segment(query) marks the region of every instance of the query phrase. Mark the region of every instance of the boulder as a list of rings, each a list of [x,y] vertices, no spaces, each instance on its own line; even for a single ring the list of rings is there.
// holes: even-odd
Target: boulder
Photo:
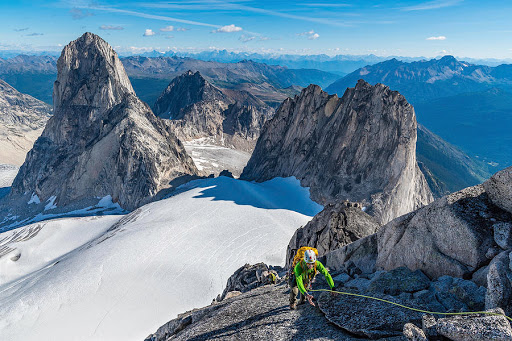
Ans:
[[[438,333],[454,341],[508,341],[512,340],[512,329],[508,320],[503,316],[497,316],[481,314],[477,315],[457,316],[452,317],[442,318],[437,321],[436,328]],[[503,310],[499,309],[488,310],[489,313],[499,314],[504,315]]]
[[[360,239],[352,243],[330,252],[325,255],[326,261],[326,266],[333,270],[339,270],[346,269],[348,264],[350,262],[362,272],[367,273],[372,273],[375,271],[375,267],[377,256],[377,234],[374,234]]]
[[[500,171],[493,175],[490,179],[486,181],[483,185],[491,200],[494,204],[507,211],[512,213],[512,166]]]
[[[280,279],[276,271],[270,268],[265,263],[257,263],[259,264],[252,265],[246,264],[235,271],[235,273],[228,278],[227,285],[217,301],[221,301],[227,298],[230,293],[232,298],[234,292],[238,292],[243,293],[263,285],[274,283],[273,278]]]
[[[509,266],[510,262],[509,254],[512,253],[509,251],[504,251],[494,258],[489,265],[489,268],[487,276],[487,292],[485,298],[485,309],[501,308],[508,314],[512,314],[512,272]]]
[[[431,278],[436,278],[443,275],[458,277],[470,278],[471,274],[488,262],[486,255],[489,249],[495,246],[493,231],[493,225],[512,221],[512,215],[494,204],[489,198],[482,185],[477,185],[449,195],[435,201],[431,204],[416,211],[398,218],[385,225],[377,232],[378,250],[376,265],[378,269],[390,270],[404,265],[412,270],[420,269]]]
[[[410,341],[428,341],[428,340],[423,331],[415,325],[411,323],[407,323],[404,325],[403,332],[404,336]]]

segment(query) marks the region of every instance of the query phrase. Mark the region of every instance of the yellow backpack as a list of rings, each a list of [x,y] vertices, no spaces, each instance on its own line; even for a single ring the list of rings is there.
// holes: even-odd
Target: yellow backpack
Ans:
[[[294,269],[297,263],[304,259],[304,253],[308,250],[313,250],[318,258],[318,251],[317,249],[312,247],[305,246],[298,249],[296,254],[294,257],[292,265],[292,269]]]
[[[306,246],[298,249],[296,254],[294,257],[293,261],[292,266],[290,269],[290,276],[294,273],[294,269],[297,263],[298,263],[304,259],[304,253],[308,250],[313,250],[318,258],[318,250],[315,248]],[[310,275],[308,272],[308,278],[309,286],[311,286],[312,280],[315,277],[316,273],[316,265],[315,263],[314,270]]]

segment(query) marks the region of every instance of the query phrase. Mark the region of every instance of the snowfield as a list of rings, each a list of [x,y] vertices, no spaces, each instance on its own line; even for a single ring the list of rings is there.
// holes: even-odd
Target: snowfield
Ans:
[[[284,265],[286,247],[295,230],[309,221],[323,207],[309,200],[309,189],[300,187],[298,180],[291,178],[278,178],[262,183],[254,183],[223,177],[212,179],[196,180],[181,187],[181,192],[169,198],[146,205],[125,216],[113,216],[59,219],[37,223],[0,234],[0,336],[6,340],[141,340],[178,314],[194,308],[208,305],[225,287],[228,277],[238,268],[246,263],[264,262],[276,265]]]

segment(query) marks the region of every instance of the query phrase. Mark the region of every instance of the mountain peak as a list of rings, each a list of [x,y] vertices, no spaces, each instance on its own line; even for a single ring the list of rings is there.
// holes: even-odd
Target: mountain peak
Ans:
[[[58,78],[54,85],[54,107],[65,106],[100,106],[100,109],[108,109],[119,103],[126,94],[135,94],[124,68],[116,53],[108,43],[93,33],[88,32],[65,46],[57,63]]]
[[[221,90],[210,84],[198,71],[194,72],[189,70],[172,80],[164,91],[159,97],[155,103],[153,110],[156,115],[163,118],[180,118],[180,110],[194,103],[207,100],[220,100],[227,101],[226,97]]]

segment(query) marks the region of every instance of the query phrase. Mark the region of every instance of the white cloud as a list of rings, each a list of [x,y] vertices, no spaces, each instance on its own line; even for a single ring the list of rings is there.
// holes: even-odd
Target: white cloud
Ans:
[[[299,36],[308,36],[307,38],[310,40],[315,40],[319,38],[321,36],[313,30],[311,30],[309,31],[296,34]]]
[[[233,24],[229,25],[228,25],[218,28],[218,29],[211,32],[215,33],[229,33],[241,31],[244,30],[240,27],[236,26]]]
[[[182,27],[178,27],[177,29],[176,27],[176,31],[187,31],[190,29]]]
[[[146,29],[144,34],[142,35],[145,36],[151,36],[155,35],[155,32],[151,30],[153,29]]]
[[[121,26],[104,25],[103,25],[99,27],[101,28],[99,29],[104,30],[122,30],[125,28]]]
[[[438,37],[433,36],[431,37],[426,38],[426,40],[446,40],[446,37],[444,36],[436,36]]]
[[[160,28],[160,31],[165,32],[169,32],[174,31],[174,26],[170,25],[171,26],[167,26],[163,28]]]

